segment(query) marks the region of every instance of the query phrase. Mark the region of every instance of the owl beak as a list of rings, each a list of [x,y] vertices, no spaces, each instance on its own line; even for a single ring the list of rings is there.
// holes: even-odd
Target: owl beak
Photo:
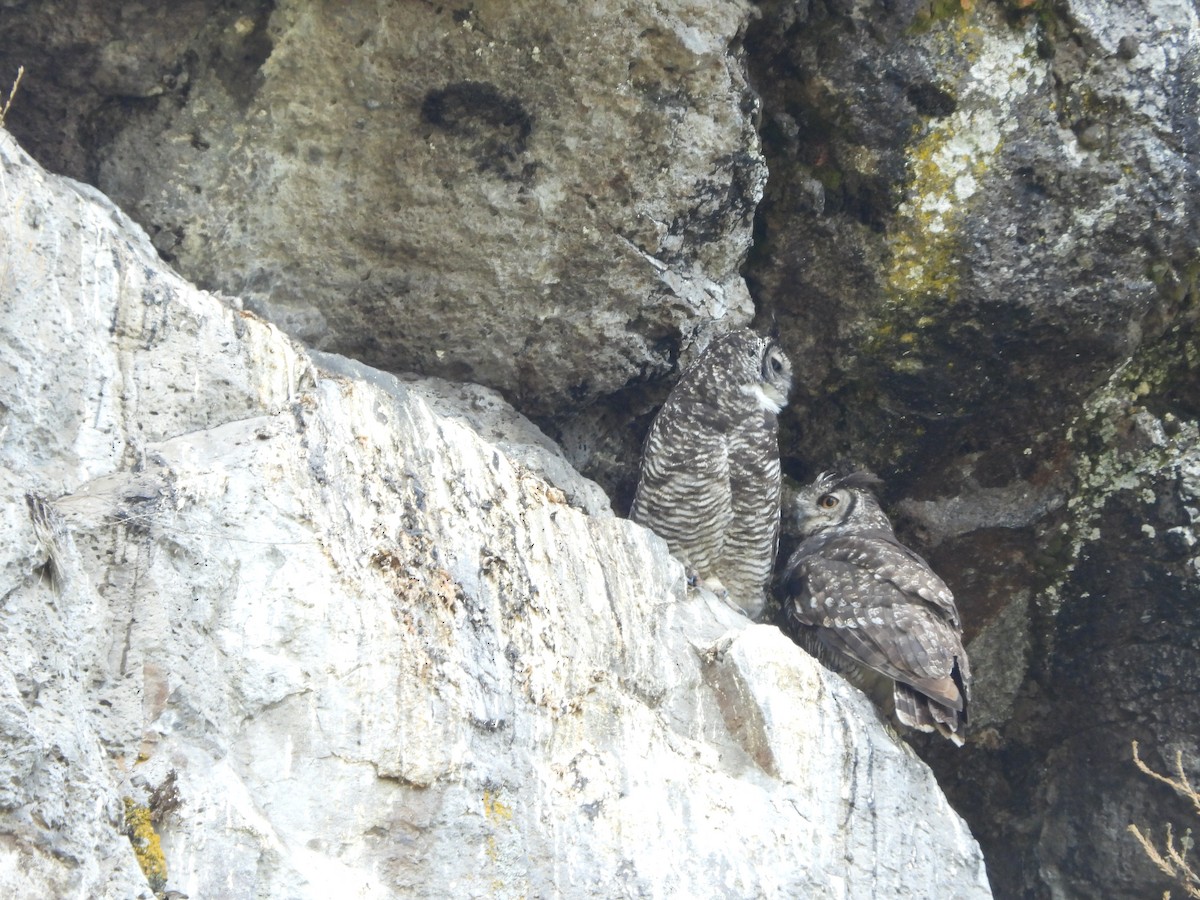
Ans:
[[[817,515],[807,514],[797,511],[795,518],[796,527],[799,533],[807,537],[813,530],[813,526],[817,523],[818,519]]]

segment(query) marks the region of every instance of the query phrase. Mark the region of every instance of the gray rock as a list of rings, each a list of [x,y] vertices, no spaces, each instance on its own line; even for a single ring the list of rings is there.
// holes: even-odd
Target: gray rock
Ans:
[[[0,130],[5,306],[0,321],[2,432],[0,447],[0,747],[0,887],[7,896],[150,896],[119,818],[125,797],[156,814],[170,889],[196,897],[693,896],[990,897],[981,853],[922,762],[883,727],[866,697],[818,666],[772,626],[755,625],[709,593],[687,591],[682,567],[652,533],[608,513],[588,516],[516,458],[553,457],[544,439],[475,388],[393,379],[322,355],[318,365],[273,326],[189,285],[157,262],[143,233],[94,192],[43,172]]]
[[[241,306],[269,313],[291,332],[376,363],[489,382],[625,510],[644,430],[702,332],[745,321],[751,310],[736,277],[762,175],[756,126],[772,173],[746,271],[761,327],[774,321],[798,368],[796,398],[783,421],[784,468],[801,478],[849,453],[883,474],[900,529],[956,590],[978,675],[973,741],[959,754],[915,740],[988,853],[991,878],[1000,896],[1160,895],[1166,887],[1124,829],[1127,820],[1187,826],[1189,812],[1131,767],[1130,737],[1164,770],[1180,748],[1192,766],[1196,649],[1190,637],[1200,565],[1193,427],[1200,417],[1197,324],[1196,26],[1194,9],[1162,0],[1135,8],[1113,2],[886,3],[633,4],[592,18],[567,5],[476,3],[466,8],[348,2],[322,9],[294,2],[91,4],[47,2],[5,6],[0,84],[28,67],[8,124],[49,166],[103,186],[152,231],[155,248],[205,285],[225,285],[232,324],[256,322]],[[90,521],[167,489],[152,452],[158,441],[261,413],[259,375],[225,384],[171,377],[180,401],[119,423],[116,410],[158,390],[158,378],[120,369],[8,431],[66,522]],[[385,375],[344,362],[343,376],[374,381],[386,416],[417,402],[472,432],[575,509],[603,513],[603,499],[487,388]],[[189,372],[207,372],[213,329],[169,345]],[[78,355],[73,325],[52,308],[42,314],[68,358]],[[172,292],[156,286],[157,334],[174,334]],[[112,323],[114,334],[140,334],[141,319]],[[27,578],[24,555],[0,574]],[[761,102],[743,88],[743,62]],[[0,384],[29,370],[13,362]],[[269,341],[250,355],[277,359]]]
[[[461,421],[504,454],[509,460],[522,466],[562,492],[567,502],[593,516],[612,515],[609,500],[598,485],[580,476],[570,465],[560,448],[540,431],[535,425],[508,405],[496,391],[475,384],[449,382],[442,379],[405,374],[393,375],[341,356],[311,351],[309,357],[324,371],[366,381],[405,402],[407,392],[415,392],[442,418]]]
[[[355,0],[330,10],[303,2],[226,5],[193,0],[161,10],[92,9],[80,18],[72,5],[6,12],[6,45],[0,57],[29,65],[22,106],[67,110],[46,120],[16,111],[10,126],[44,159],[62,160],[66,173],[93,181],[149,231],[159,252],[196,283],[243,297],[248,307],[319,349],[346,354],[391,371],[414,370],[498,388],[530,415],[558,414],[670,369],[676,352],[700,330],[744,324],[753,312],[739,269],[751,241],[751,221],[766,175],[752,121],[757,105],[737,62],[739,36],[751,9],[745,2],[613,4],[479,2],[464,6]],[[64,54],[82,54],[78,67],[62,65]]]
[[[791,452],[805,459],[827,460],[858,449],[878,468],[926,474],[952,467],[961,452],[986,452],[1013,477],[1052,460],[1063,431],[1085,399],[1138,349],[1163,337],[1182,313],[1197,235],[1200,177],[1190,150],[1199,138],[1194,110],[1196,21],[1191,9],[1168,1],[1132,12],[1118,3],[1072,3],[1036,15],[989,5],[893,3],[883,15],[867,7],[831,6],[825,15],[787,1],[771,3],[747,40],[753,81],[764,97],[764,143],[773,177],[760,214],[763,241],[747,269],[760,306],[775,316],[799,365],[798,398],[784,427],[799,437]],[[1132,59],[1121,58],[1119,44],[1128,35],[1142,48]],[[824,187],[820,203],[809,201],[814,178]]]
[[[1195,827],[1194,814],[1132,767],[1130,740],[1138,738],[1160,770],[1170,770],[1176,748],[1196,759],[1194,689],[1200,668],[1193,635],[1197,579],[1186,500],[1178,487],[1195,454],[1199,388],[1195,292],[1200,192],[1196,10],[1167,0],[1136,9],[1115,2],[973,3],[814,4],[768,1],[745,40],[752,81],[763,97],[763,149],[771,172],[747,274],[762,320],[773,315],[797,364],[797,397],[781,421],[786,465],[800,475],[853,455],[885,476],[904,531],[956,592],[978,678],[974,740],[963,755],[915,740],[982,842],[995,892],[1006,897],[1160,896],[1168,886],[1125,829],[1129,822]]]

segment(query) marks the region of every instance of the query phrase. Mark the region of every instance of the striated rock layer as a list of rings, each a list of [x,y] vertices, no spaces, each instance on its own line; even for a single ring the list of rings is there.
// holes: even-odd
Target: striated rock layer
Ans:
[[[0,130],[0,635],[0,893],[10,897],[146,897],[163,886],[197,897],[622,896],[990,897],[978,846],[919,760],[881,726],[866,698],[817,666],[771,626],[754,625],[708,594],[685,591],[682,569],[653,534],[618,518],[539,433],[487,390],[389,376],[334,357],[312,357],[237,304],[195,289],[161,265],[145,235],[95,190],[43,172]],[[148,810],[160,838],[166,877],[149,884],[121,824],[125,798]]]

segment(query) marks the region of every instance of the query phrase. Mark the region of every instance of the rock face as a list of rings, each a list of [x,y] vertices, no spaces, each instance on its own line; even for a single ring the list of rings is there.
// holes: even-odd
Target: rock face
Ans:
[[[1131,742],[1139,741],[1142,755],[1159,773],[1174,774],[1178,752],[1193,783],[1199,759],[1191,724],[1200,716],[1200,645],[1197,641],[1200,592],[1200,430],[1195,422],[1150,412],[1123,378],[1089,400],[1080,426],[1090,447],[1081,447],[1076,488],[1066,507],[1015,539],[990,544],[1008,555],[997,563],[1027,564],[1025,541],[1067,560],[1057,579],[1032,598],[1026,591],[983,630],[971,647],[992,663],[979,721],[983,738],[943,781],[952,800],[1005,811],[1002,817],[972,821],[989,854],[989,870],[1004,896],[1144,896],[1163,881],[1126,830],[1131,823],[1152,831],[1161,848],[1168,823],[1179,833],[1195,824],[1193,807],[1133,768]],[[948,541],[933,555],[940,560],[959,551],[962,541]],[[985,532],[975,536],[981,548],[989,546]],[[937,747],[929,755],[936,765],[943,755]]]
[[[531,425],[481,389],[390,376],[332,356],[308,356],[274,327],[166,271],[138,228],[93,189],[44,173],[0,130],[0,276],[5,304],[0,322],[1,633],[0,677],[0,893],[12,897],[146,897],[165,886],[198,897],[689,896],[990,897],[979,849],[916,755],[884,730],[865,697],[819,667],[770,625],[754,625],[709,594],[685,591],[682,569],[652,534],[614,516]],[[121,824],[124,798],[148,810],[161,841],[166,878],[148,884]]]
[[[1166,885],[1125,830],[1128,823],[1191,825],[1190,812],[1133,768],[1129,743],[1137,738],[1163,772],[1182,749],[1195,781],[1197,700],[1200,655],[1194,637],[1196,506],[1187,474],[1195,465],[1200,368],[1197,364],[1195,277],[1198,254],[1197,15],[1193,8],[1165,1],[1131,11],[1120,3],[894,3],[886,6],[769,2],[745,41],[752,81],[763,97],[763,145],[771,174],[747,276],[757,304],[772,313],[796,359],[798,398],[782,421],[792,472],[804,473],[849,453],[885,474],[908,535],[956,590],[978,675],[973,743],[963,755],[922,747],[979,836],[999,897],[1160,896]]]
[[[602,518],[608,501],[566,462],[602,485],[618,515],[629,508],[641,437],[697,338],[748,319],[776,328],[797,369],[794,401],[781,420],[785,471],[802,480],[846,454],[876,469],[903,539],[924,553],[957,594],[977,678],[971,740],[963,751],[913,740],[982,844],[996,894],[1020,899],[1161,895],[1166,887],[1125,826],[1195,825],[1187,808],[1132,767],[1131,740],[1162,771],[1180,750],[1193,782],[1200,783],[1195,730],[1200,653],[1194,637],[1200,514],[1194,475],[1200,402],[1197,60],[1200,30],[1193,6],[1162,0],[1132,6],[1108,0],[689,3],[410,3],[184,0],[169,4],[44,2],[4,4],[0,84],[27,68],[7,124],[45,166],[100,186],[150,232],[155,248],[192,281],[240,297],[290,335],[376,364],[456,381],[392,378],[335,357],[294,355],[313,381],[278,391],[322,405],[317,385],[342,378],[418,405],[558,488],[571,508]],[[59,498],[122,466],[154,470],[139,431],[157,443],[206,427],[212,403],[167,408],[112,430],[72,393],[5,437],[56,460],[110,458],[40,490],[66,520]],[[229,406],[260,394],[257,375],[170,382]],[[170,327],[148,317],[110,323],[116,337]],[[179,351],[189,371],[206,371],[214,360],[186,341]],[[224,420],[267,415],[269,397]],[[94,422],[66,456],[62,437]],[[14,556],[18,580],[38,554]],[[533,434],[500,396],[544,430]],[[95,391],[111,404],[115,374]],[[77,316],[53,330],[74,336]],[[257,319],[232,318],[258,336]]]
[[[754,83],[763,91],[771,186],[761,212],[763,237],[749,271],[760,303],[773,312],[807,367],[797,375],[810,400],[792,404],[793,427],[805,435],[800,456],[820,459],[861,446],[879,468],[938,472],[966,453],[987,454],[1024,477],[1047,458],[1086,398],[1138,349],[1161,338],[1181,318],[1197,247],[1200,176],[1191,151],[1200,141],[1191,97],[1199,77],[1193,50],[1199,29],[1194,11],[1168,1],[1132,15],[1119,3],[1066,3],[1036,15],[985,3],[968,15],[952,4],[932,4],[891,4],[886,15],[864,7],[818,15],[804,4],[774,3],[751,38]]]
[[[910,537],[958,594],[977,677],[973,743],[964,755],[924,748],[953,800],[980,837],[997,894],[1011,898],[1161,895],[1165,886],[1125,827],[1192,824],[1189,810],[1134,769],[1129,744],[1136,738],[1164,771],[1181,749],[1195,776],[1196,678],[1200,677],[1200,651],[1194,640],[1196,505],[1192,487],[1200,379],[1195,331],[1200,172],[1195,162],[1198,23],[1194,9],[1166,2],[1134,9],[1119,2],[1069,2],[1022,13],[1025,4],[975,4],[812,5],[770,1],[746,40],[752,80],[763,99],[763,145],[771,177],[747,274],[757,303],[773,314],[798,365],[798,396],[782,423],[793,472],[805,473],[848,454],[885,473]]]
[[[11,127],[26,143],[61,160],[66,174],[91,180],[149,231],[159,252],[199,285],[232,293],[307,343],[395,371],[412,369],[499,388],[531,415],[563,412],[670,369],[685,339],[714,324],[745,324],[753,310],[740,274],[766,173],[751,120],[757,106],[734,56],[750,7],[741,1],[602,4],[477,2],[462,6],[365,0],[336,4],[191,1],[169,6],[78,10],[77,5],[6,12],[6,55],[27,65],[27,103],[70,113],[41,122],[14,111]],[[66,52],[78,57],[76,67],[59,65]]]

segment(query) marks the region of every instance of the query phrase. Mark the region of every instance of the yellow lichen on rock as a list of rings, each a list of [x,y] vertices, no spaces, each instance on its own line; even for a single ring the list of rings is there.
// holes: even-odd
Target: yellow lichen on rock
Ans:
[[[959,229],[963,211],[985,183],[986,176],[1016,120],[1010,113],[1013,103],[1042,77],[1029,44],[1031,37],[1011,30],[997,31],[961,20],[943,36],[949,51],[966,55],[971,61],[971,74],[953,112],[920,127],[909,154],[910,178],[906,196],[897,209],[896,225],[889,238],[891,257],[886,276],[889,299],[907,309],[933,302],[955,302],[958,291],[961,237]],[[989,71],[1007,71],[1008,78],[989,77]]]
[[[130,841],[139,864],[152,890],[159,894],[166,887],[167,873],[166,862],[159,836],[153,828],[150,807],[138,804],[132,798],[124,797],[124,830]]]
[[[957,231],[957,213],[961,203],[969,199],[986,167],[988,156],[978,152],[981,148],[958,138],[952,130],[956,122],[943,122],[934,126],[915,147],[910,160],[912,178],[910,195],[898,208],[899,225],[891,242],[892,256],[886,275],[891,298],[906,304],[939,298],[951,302],[956,299],[959,238]]]
[[[484,790],[484,807],[487,818],[495,822],[502,821],[506,822],[511,820],[513,816],[512,809],[500,800],[498,794],[494,794],[490,791]]]

